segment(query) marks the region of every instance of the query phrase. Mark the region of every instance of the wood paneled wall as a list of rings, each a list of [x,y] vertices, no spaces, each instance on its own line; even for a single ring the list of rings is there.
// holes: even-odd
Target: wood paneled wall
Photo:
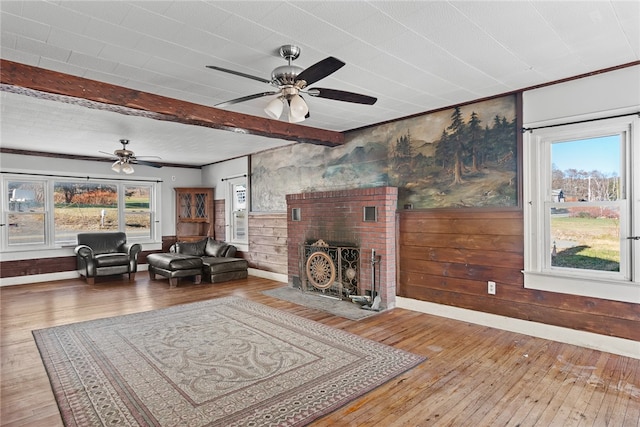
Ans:
[[[250,267],[281,274],[287,274],[287,213],[250,213],[248,218],[249,238],[249,252],[245,253],[245,257],[248,261]]]
[[[400,211],[399,216],[399,272],[398,295],[410,298],[559,326],[606,335],[636,340],[640,340],[640,310],[637,304],[626,303],[564,294],[525,289],[523,285],[524,251],[522,211],[501,210],[433,210],[429,211]],[[489,295],[487,291],[488,280],[496,281],[496,295]]]
[[[214,200],[214,235],[215,239],[219,240],[224,241],[226,237],[225,210],[225,199]]]
[[[7,261],[0,262],[0,278],[9,278],[14,277],[57,273],[77,270],[77,262],[75,254],[74,256],[39,258],[21,260]],[[160,252],[168,252],[170,246],[176,241],[174,236],[167,240],[163,240],[163,250],[151,251],[143,251],[138,254],[138,264],[146,263],[146,258],[148,254]]]
[[[0,278],[6,278],[22,276],[56,273],[60,272],[76,270],[77,266],[76,256],[71,257],[59,257],[41,258],[24,260],[4,261],[0,263]]]

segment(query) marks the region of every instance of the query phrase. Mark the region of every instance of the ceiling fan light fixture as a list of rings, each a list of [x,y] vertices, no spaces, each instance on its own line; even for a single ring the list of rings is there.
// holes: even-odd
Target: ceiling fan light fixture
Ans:
[[[269,103],[264,110],[267,115],[274,119],[279,119],[283,111],[284,104],[284,100],[282,97],[278,97],[269,102]]]
[[[309,110],[308,106],[304,100],[300,95],[296,94],[291,97],[289,103],[290,110],[289,115],[289,120],[291,123],[295,123],[303,121]]]
[[[298,123],[303,121],[307,118],[304,116],[297,116],[293,115],[290,111],[289,116],[289,123]]]
[[[131,174],[135,172],[132,164],[141,164],[161,169],[162,165],[157,163],[143,160],[140,158],[135,156],[134,152],[126,148],[130,141],[122,138],[120,142],[124,148],[113,151],[113,154],[102,151],[99,152],[112,156],[115,160],[111,167],[112,171],[119,173]],[[149,158],[153,157],[154,158],[161,159],[157,156],[145,156]]]
[[[120,159],[114,162],[111,168],[114,172],[120,173],[122,168]]]
[[[134,173],[134,170],[130,163],[126,162],[122,167],[122,172],[124,172],[126,174],[130,174]]]

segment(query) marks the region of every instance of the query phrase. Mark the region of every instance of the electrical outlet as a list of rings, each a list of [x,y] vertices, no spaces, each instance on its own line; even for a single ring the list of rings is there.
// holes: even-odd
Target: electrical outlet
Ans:
[[[488,281],[488,294],[495,295],[496,293],[496,283],[493,281]]]

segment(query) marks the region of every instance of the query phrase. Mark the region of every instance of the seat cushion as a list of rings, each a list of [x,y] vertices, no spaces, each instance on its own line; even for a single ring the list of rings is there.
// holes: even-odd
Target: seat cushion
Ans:
[[[211,283],[218,283],[232,280],[245,279],[249,276],[247,270],[239,270],[237,271],[233,271],[222,273],[208,275],[207,278]]]
[[[167,253],[158,253],[156,254],[151,254],[147,256],[147,260],[148,264],[157,267],[168,270],[182,270],[203,268],[203,260],[199,257],[190,255]]]
[[[247,270],[248,266],[248,262],[244,259],[238,258],[216,257],[203,257],[205,273],[211,275],[222,273],[226,272],[235,271]]]
[[[129,261],[129,256],[125,253],[107,253],[103,254],[99,254],[95,255],[96,268],[115,266],[128,265]]]

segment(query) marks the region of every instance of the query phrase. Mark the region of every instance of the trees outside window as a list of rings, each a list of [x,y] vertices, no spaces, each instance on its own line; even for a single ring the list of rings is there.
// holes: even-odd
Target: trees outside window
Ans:
[[[60,245],[69,244],[75,244],[76,236],[79,231],[91,232],[108,231],[119,231],[118,196],[118,186],[114,184],[93,183],[64,181],[54,181],[54,219],[55,243]]]

